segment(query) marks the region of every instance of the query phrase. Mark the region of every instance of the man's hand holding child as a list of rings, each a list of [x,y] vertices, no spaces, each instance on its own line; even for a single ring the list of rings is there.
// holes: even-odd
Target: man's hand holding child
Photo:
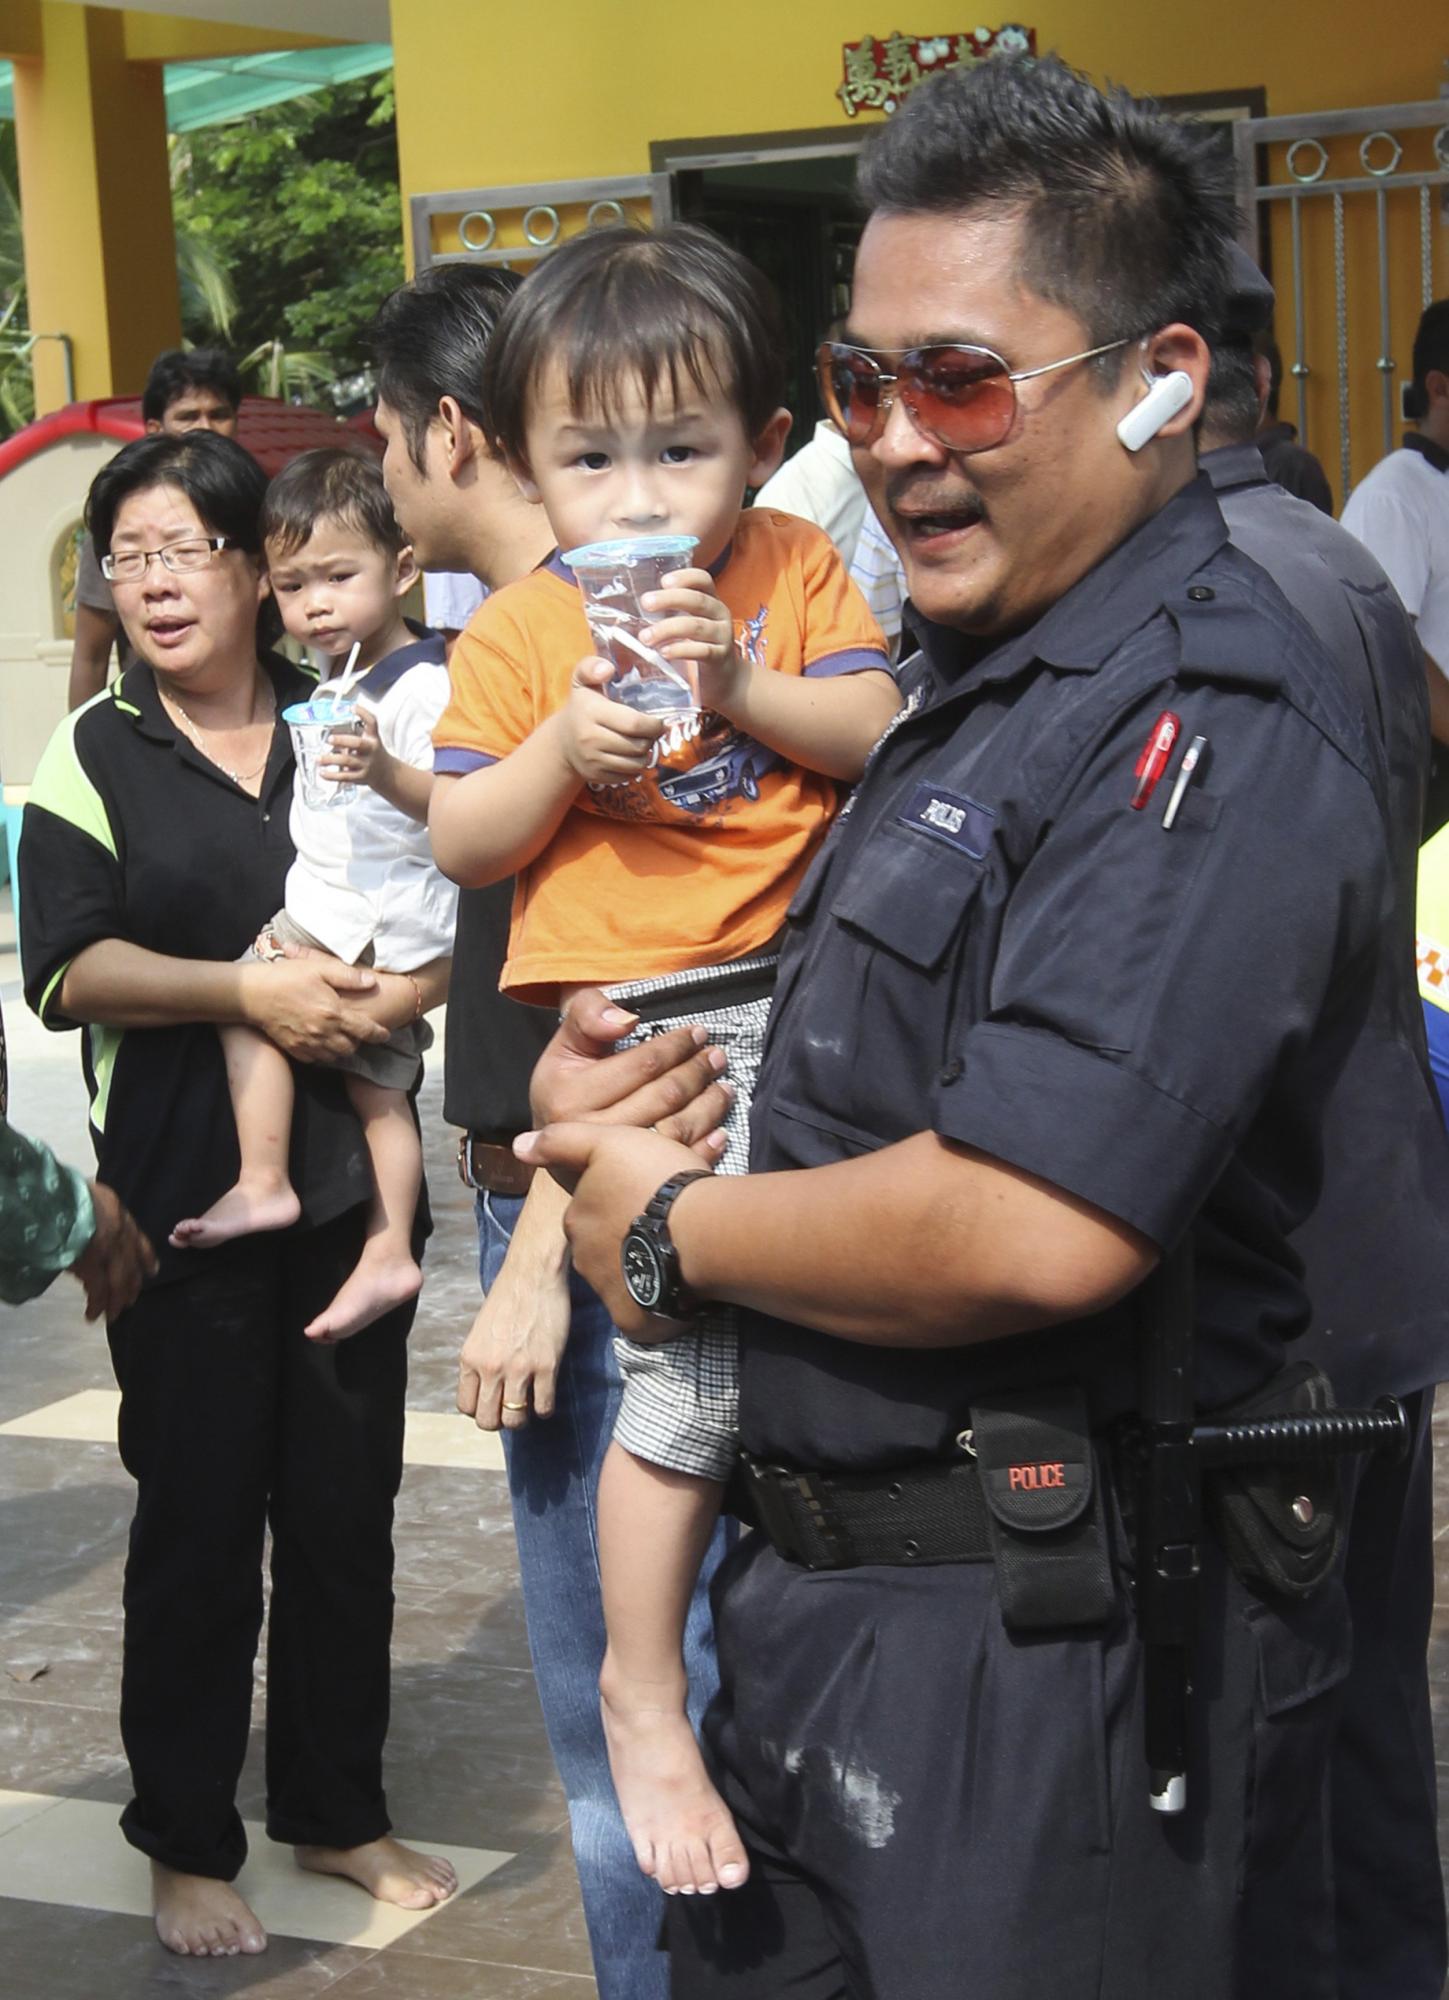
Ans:
[[[611,664],[601,657],[589,656],[577,663],[568,700],[556,716],[560,747],[567,765],[589,785],[618,785],[637,777],[651,765],[654,745],[665,730],[666,720],[637,712],[602,692],[615,673]]]

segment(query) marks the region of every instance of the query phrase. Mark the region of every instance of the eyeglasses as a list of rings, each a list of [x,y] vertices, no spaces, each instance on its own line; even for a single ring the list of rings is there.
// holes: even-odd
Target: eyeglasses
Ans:
[[[194,572],[209,566],[216,554],[229,546],[228,537],[220,535],[182,539],[154,550],[135,550],[103,556],[100,562],[101,573],[109,581],[139,581],[147,573],[151,560],[158,557],[166,568],[174,573]]]
[[[1130,336],[1032,369],[1011,372],[1005,359],[988,348],[964,344],[936,344],[895,353],[826,341],[817,352],[819,386],[828,416],[852,446],[869,446],[880,434],[896,394],[919,433],[952,452],[969,454],[990,449],[1002,443],[1010,432],[1017,405],[1016,384],[1130,345]],[[882,368],[881,360],[894,361],[894,372]]]

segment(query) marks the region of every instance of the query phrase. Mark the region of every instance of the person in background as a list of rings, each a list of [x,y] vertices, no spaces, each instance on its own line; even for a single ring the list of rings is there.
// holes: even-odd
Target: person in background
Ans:
[[[1278,416],[1283,369],[1281,352],[1270,330],[1262,328],[1254,337],[1255,379],[1260,405],[1260,416],[1253,440],[1262,456],[1269,479],[1331,517],[1334,512],[1332,489],[1322,464],[1314,454],[1298,443],[1296,426]]]
[[[1415,338],[1407,410],[1416,427],[1405,434],[1402,447],[1385,458],[1354,488],[1342,512],[1342,522],[1378,559],[1415,622],[1424,654],[1431,730],[1436,747],[1431,765],[1424,831],[1426,838],[1449,818],[1449,299],[1441,299],[1424,310]]]
[[[754,504],[796,515],[819,526],[833,542],[847,568],[851,567],[862,527],[869,513],[865,494],[848,445],[828,416],[817,422],[813,433],[757,491]],[[826,337],[833,338],[837,329],[834,325]]]
[[[242,393],[241,378],[234,359],[222,349],[206,348],[165,352],[152,364],[141,400],[146,432],[179,435],[194,429],[208,429],[229,437],[235,436]],[[120,644],[122,667],[129,657],[109,583],[102,576],[91,535],[86,532],[79,545],[75,592],[75,631],[68,687],[68,709],[75,710],[105,686],[113,648]]]
[[[1263,567],[1322,642],[1325,664],[1358,712],[1370,719],[1385,762],[1393,893],[1384,910],[1370,1014],[1328,1094],[1324,1112],[1322,1185],[1316,1206],[1292,1240],[1302,1259],[1313,1319],[1296,1352],[1324,1368],[1342,1405],[1365,1405],[1388,1393],[1405,1399],[1414,1447],[1398,1462],[1377,1458],[1354,1466],[1344,1484],[1352,1505],[1344,1574],[1354,1626],[1353,1662],[1333,1747],[1333,1862],[1340,2000],[1439,2000],[1449,1955],[1437,1839],[1435,1761],[1426,1659],[1434,1586],[1432,1412],[1434,1385],[1449,1374],[1449,1152],[1428,1065],[1436,1045],[1449,1058],[1441,993],[1427,972],[1425,932],[1449,940],[1449,905],[1431,893],[1449,860],[1443,841],[1431,844],[1420,872],[1420,961],[1430,1046],[1412,972],[1416,867],[1428,749],[1426,678],[1413,625],[1378,562],[1344,527],[1271,481],[1257,447],[1261,368],[1253,338],[1273,309],[1272,287],[1238,250],[1222,338],[1215,348],[1199,442],[1200,456],[1234,543]]]
[[[1416,952],[1419,992],[1424,1014],[1430,1067],[1441,1112],[1449,1125],[1449,828],[1444,828],[1424,845],[1419,857]]]

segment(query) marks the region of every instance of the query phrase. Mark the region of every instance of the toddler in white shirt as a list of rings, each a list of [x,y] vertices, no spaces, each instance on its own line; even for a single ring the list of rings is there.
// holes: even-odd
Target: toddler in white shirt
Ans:
[[[260,935],[249,956],[274,959],[291,951],[321,950],[345,961],[407,976],[451,956],[458,893],[433,863],[426,827],[432,780],[432,730],[450,699],[442,637],[408,627],[399,604],[417,574],[373,458],[329,448],[300,455],[270,484],[260,520],[270,582],[287,633],[335,663],[357,649],[358,722],[335,733],[321,773],[336,784],[359,788],[344,807],[309,808],[298,779],[289,823],[296,854],[285,887],[285,907]],[[430,1037],[419,987],[417,1017],[382,1043],[365,1045],[337,1064],[362,1125],[375,1181],[366,1241],[358,1263],[328,1307],[304,1329],[311,1339],[345,1339],[417,1293],[422,1281],[411,1237],[422,1177],[421,1145],[410,1102]],[[294,1083],[288,1059],[264,1035],[243,1025],[220,1028],[239,1142],[240,1170],[235,1184],[204,1215],[179,1222],[170,1239],[176,1247],[207,1247],[244,1234],[290,1227],[301,1211],[288,1171]]]

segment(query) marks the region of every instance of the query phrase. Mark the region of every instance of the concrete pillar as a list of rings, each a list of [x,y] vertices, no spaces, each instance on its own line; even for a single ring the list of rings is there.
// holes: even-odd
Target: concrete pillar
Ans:
[[[17,54],[14,73],[17,143],[30,326],[40,334],[66,333],[72,344],[76,397],[83,399],[138,392],[157,352],[179,344],[181,330],[161,67],[126,61],[122,10],[40,0],[40,57]],[[33,350],[37,413],[53,410],[66,401],[63,349],[55,340],[41,340]]]

